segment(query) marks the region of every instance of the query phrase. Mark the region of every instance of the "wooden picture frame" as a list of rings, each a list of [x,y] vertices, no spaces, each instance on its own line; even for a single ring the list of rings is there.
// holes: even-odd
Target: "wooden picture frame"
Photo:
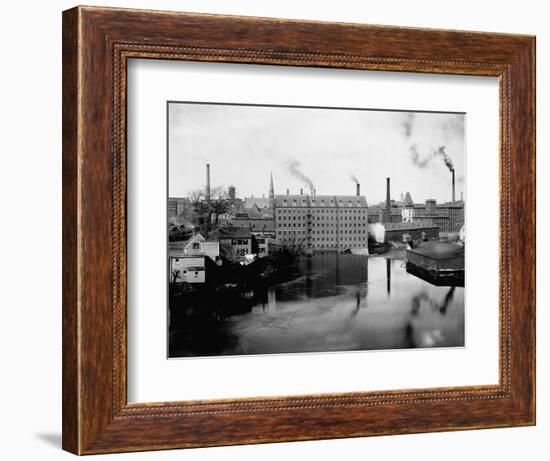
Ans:
[[[535,425],[535,38],[530,36],[301,21],[87,7],[76,7],[63,13],[63,449],[78,454],[86,454],[364,436]],[[126,394],[126,91],[126,62],[131,58],[206,61],[487,76],[500,78],[500,310],[499,385],[282,397],[128,404]]]

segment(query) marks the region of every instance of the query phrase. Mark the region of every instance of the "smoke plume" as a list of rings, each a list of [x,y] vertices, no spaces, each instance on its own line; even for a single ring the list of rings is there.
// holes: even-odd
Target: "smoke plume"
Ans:
[[[295,160],[288,163],[288,167],[290,172],[293,176],[301,181],[309,188],[311,193],[313,194],[314,184],[312,180],[301,171],[301,166],[299,161]]]
[[[361,184],[360,183],[356,176],[352,174],[350,174],[350,179],[357,184]]]
[[[454,171],[454,165],[451,158],[446,154],[444,145],[442,146],[436,151],[435,155],[440,156],[443,160],[443,161],[450,171]]]

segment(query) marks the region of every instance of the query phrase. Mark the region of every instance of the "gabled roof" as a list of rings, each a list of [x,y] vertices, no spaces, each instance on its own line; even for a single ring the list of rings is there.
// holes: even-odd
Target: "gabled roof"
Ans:
[[[178,257],[184,255],[185,249],[189,247],[189,245],[195,242],[201,242],[206,240],[199,232],[190,238],[186,240],[178,241],[168,241],[168,252],[170,256],[174,256]]]
[[[205,238],[199,233],[196,234],[191,237],[191,238],[186,241],[185,240],[184,248],[186,248],[191,244],[196,242],[200,242],[205,240]]]
[[[263,197],[245,197],[244,200],[244,208],[249,209],[255,205],[260,209],[267,208],[271,205],[270,204],[269,198]]]

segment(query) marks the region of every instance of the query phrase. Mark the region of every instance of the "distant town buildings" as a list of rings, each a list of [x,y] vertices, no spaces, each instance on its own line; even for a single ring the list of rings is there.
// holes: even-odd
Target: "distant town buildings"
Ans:
[[[249,229],[254,234],[275,238],[275,221],[273,208],[268,208],[260,209],[256,203],[252,207],[248,208],[243,212],[236,213],[231,222],[233,227],[243,227]]]
[[[406,205],[401,209],[402,221],[409,222],[417,222],[432,223],[438,225],[440,233],[458,233],[464,224],[464,201],[458,201],[441,204],[437,204],[435,199],[427,199],[425,204],[412,204]]]
[[[168,198],[168,218],[176,218],[183,213],[185,208],[191,205],[189,198],[182,198],[174,197],[172,198]]]
[[[243,227],[224,227],[219,229],[219,239],[220,245],[226,249],[226,255],[228,259],[234,262],[241,262],[246,260],[246,256],[251,255],[258,254],[258,243],[255,236],[247,229]]]
[[[368,207],[368,222],[372,224],[375,223],[383,223],[386,215],[387,217],[388,215],[384,208],[376,205]],[[402,221],[402,213],[401,209],[396,205],[392,205],[390,208],[389,218],[389,222],[394,223],[398,223]]]
[[[207,192],[193,201],[187,197],[172,197],[168,199],[168,213],[171,229],[169,245],[170,269],[177,282],[204,283],[209,259],[220,266],[224,258],[231,262],[244,263],[254,258],[271,255],[285,247],[302,249],[306,252],[327,251],[366,251],[369,244],[369,228],[379,223],[384,226],[383,241],[388,242],[405,242],[436,239],[458,235],[464,224],[464,204],[462,200],[439,204],[433,199],[428,199],[423,203],[414,203],[410,193],[401,193],[399,202],[391,199],[390,178],[386,178],[386,201],[369,206],[357,182],[354,195],[317,195],[312,185],[310,193],[291,194],[286,188],[286,194],[276,195],[272,174],[269,183],[268,196],[238,198],[235,185],[228,186],[226,195],[222,194],[214,198],[210,196],[209,165],[207,165]],[[200,233],[205,229],[206,238]]]

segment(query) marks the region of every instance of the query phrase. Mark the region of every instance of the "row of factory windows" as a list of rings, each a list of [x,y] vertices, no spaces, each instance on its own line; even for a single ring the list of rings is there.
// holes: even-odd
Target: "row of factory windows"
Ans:
[[[367,212],[367,207],[361,207],[363,208],[345,209],[340,210],[328,209],[305,210],[303,209],[298,210],[279,208],[277,211],[279,215],[284,214],[304,214],[308,213],[315,214],[354,214],[358,213],[363,214]]]
[[[323,221],[323,222],[330,221],[339,220],[332,216],[330,217],[325,217],[315,216],[311,217],[299,216],[290,216],[286,217],[279,217],[278,220],[280,222],[295,221],[306,220],[306,219],[310,220]],[[355,220],[363,221],[367,221],[367,216],[358,216],[355,215],[351,216],[344,216],[340,217],[340,221],[357,221]]]
[[[290,200],[283,199],[283,206],[294,206],[292,207],[301,206],[313,206],[311,207],[320,206],[322,207],[327,206],[335,206],[335,200],[326,201],[322,199],[317,201],[314,199],[310,200],[309,205],[306,200],[300,200],[302,201],[294,200],[290,201]],[[342,207],[346,206],[351,207],[356,206],[361,207],[362,205],[361,201],[359,200],[356,201],[348,200],[346,204],[343,200],[338,200],[338,206]]]
[[[366,242],[366,238],[356,237],[351,237],[347,238],[342,238],[338,239],[330,238],[312,238],[311,241],[314,242]],[[297,239],[289,238],[283,238],[282,240],[286,242],[289,241],[294,241]]]
[[[346,230],[340,230],[340,232],[331,230],[318,231],[314,231],[310,233],[317,235],[318,234],[322,234],[326,235],[331,234],[367,234],[366,230],[362,229],[354,230],[356,229]],[[306,231],[302,231],[300,230],[296,231],[294,230],[290,231],[282,230],[284,231],[279,230],[277,235],[295,235],[306,234]]]
[[[359,227],[364,225],[364,223],[357,222],[345,223],[336,224],[332,222],[326,223],[309,223],[309,224],[297,222],[288,223],[284,222],[286,223],[281,223],[276,227],[281,228],[295,228],[310,227],[308,226],[315,227],[338,227],[341,229],[353,227]]]

